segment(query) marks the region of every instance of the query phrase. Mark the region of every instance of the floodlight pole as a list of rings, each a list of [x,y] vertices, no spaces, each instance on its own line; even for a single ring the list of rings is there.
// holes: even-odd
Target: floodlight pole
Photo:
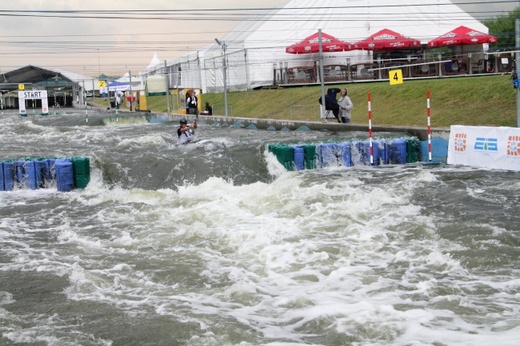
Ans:
[[[321,86],[321,98],[322,104],[320,110],[320,116],[325,120],[326,109],[325,94],[323,75],[324,75],[323,66],[323,57],[322,36],[322,31],[320,28],[318,31],[319,53],[319,75]]]
[[[515,35],[516,39],[515,50],[516,50],[515,55],[515,67],[514,74],[515,72],[517,79],[518,77],[518,71],[520,67],[520,53],[518,50],[520,46],[520,19],[517,18],[515,21]],[[520,88],[516,88],[516,127],[520,127]]]
[[[224,94],[224,98],[225,116],[228,116],[228,110],[227,89],[227,74],[226,53],[226,47],[227,49],[226,43],[215,38],[215,42],[216,41],[218,45],[222,47],[223,55],[223,76]]]
[[[165,59],[164,64],[165,69],[166,87],[166,93],[167,109],[167,113],[169,116],[171,108],[170,107],[170,84],[169,69],[167,65],[167,61]]]

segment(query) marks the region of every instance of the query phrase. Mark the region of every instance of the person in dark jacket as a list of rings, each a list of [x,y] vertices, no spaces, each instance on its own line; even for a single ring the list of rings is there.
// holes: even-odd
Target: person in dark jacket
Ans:
[[[326,110],[330,110],[339,123],[343,123],[342,122],[339,116],[339,112],[340,108],[336,98],[336,96],[341,90],[338,88],[329,88],[326,95],[325,96],[325,106]],[[321,100],[321,96],[319,100],[320,104],[322,104]]]
[[[190,114],[190,110],[189,112],[190,106],[191,95],[188,91],[186,94],[185,101],[186,114]]]
[[[212,115],[212,108],[207,101],[205,104],[205,108],[202,112],[201,114],[206,115]]]

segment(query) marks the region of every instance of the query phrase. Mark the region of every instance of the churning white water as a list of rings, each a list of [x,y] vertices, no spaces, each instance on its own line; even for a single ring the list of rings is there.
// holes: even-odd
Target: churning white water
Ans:
[[[175,124],[133,124],[121,126],[66,126],[33,123],[13,116],[4,120],[2,159],[23,155],[78,155],[91,157],[91,180],[87,188],[65,193],[51,189],[0,191],[0,344],[76,345],[517,345],[520,338],[519,292],[520,186],[518,173],[436,165],[333,167],[288,173],[266,149],[266,144],[280,140],[327,140],[332,134],[316,133],[298,134],[200,126],[199,136],[208,142],[191,148],[173,145]]]

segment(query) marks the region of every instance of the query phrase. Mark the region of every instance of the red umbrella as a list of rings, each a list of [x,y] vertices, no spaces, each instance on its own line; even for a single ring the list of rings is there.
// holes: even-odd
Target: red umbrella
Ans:
[[[466,45],[470,45],[488,43],[497,43],[497,37],[474,30],[464,26],[459,26],[453,30],[443,35],[428,42],[428,46],[432,48],[437,47],[447,46]]]
[[[298,43],[291,45],[286,48],[286,53],[294,54],[319,53],[319,33],[315,33]],[[351,50],[351,44],[340,40],[332,36],[322,32],[322,52],[335,52],[342,51]]]
[[[421,45],[420,41],[415,39],[406,37],[398,33],[388,29],[383,29],[363,40],[353,44],[354,49],[375,50],[391,50],[396,49],[415,48],[419,48]]]

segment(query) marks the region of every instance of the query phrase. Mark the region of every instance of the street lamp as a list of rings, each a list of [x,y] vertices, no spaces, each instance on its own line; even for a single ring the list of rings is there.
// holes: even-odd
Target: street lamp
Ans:
[[[226,53],[226,47],[227,47],[224,41],[221,41],[216,38],[215,39],[216,43],[220,46],[222,47],[223,55],[223,74],[224,94],[224,98],[225,116],[228,116],[228,111],[227,90],[227,74]]]

